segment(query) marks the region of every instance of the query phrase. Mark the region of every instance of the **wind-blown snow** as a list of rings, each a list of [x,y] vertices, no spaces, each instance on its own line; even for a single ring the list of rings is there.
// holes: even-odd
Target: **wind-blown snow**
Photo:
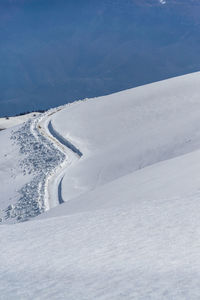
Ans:
[[[11,225],[1,225],[0,237],[3,242],[0,259],[0,294],[3,299],[63,299],[67,300],[100,299],[132,300],[137,299],[168,299],[199,299],[200,263],[200,220],[199,216],[200,206],[200,129],[199,125],[200,113],[200,73],[195,73],[107,96],[75,103],[67,106],[58,112],[48,113],[40,123],[42,127],[40,134],[46,136],[38,140],[42,147],[51,141],[53,149],[65,153],[62,147],[66,147],[66,163],[61,165],[57,178],[53,176],[49,182],[49,189],[56,188],[61,198],[66,202],[38,216],[33,221]],[[24,154],[19,154],[19,144],[10,144],[11,129],[0,133],[0,138],[7,143],[4,152],[10,155],[9,148],[14,150],[16,159],[11,162],[23,161]],[[16,174],[17,184],[22,187],[33,178],[24,177],[24,182],[20,181],[20,177]],[[11,173],[3,169],[1,176],[5,181],[10,179]],[[69,144],[81,152],[82,156],[74,158],[77,154],[70,150]],[[48,123],[52,126],[53,137],[48,134]],[[5,160],[2,155],[0,162],[1,167]],[[61,142],[55,140],[58,134]]]

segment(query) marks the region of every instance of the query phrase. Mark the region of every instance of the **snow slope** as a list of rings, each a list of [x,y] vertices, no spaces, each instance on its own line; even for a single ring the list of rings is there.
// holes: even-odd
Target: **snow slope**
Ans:
[[[83,154],[81,161],[72,169],[68,170],[63,180],[64,196],[66,201],[72,198],[125,175],[137,170],[153,164],[159,161],[165,160],[200,148],[200,132],[199,127],[200,113],[200,73],[197,73],[189,75],[176,78],[106,96],[84,102],[79,102],[72,105],[52,116],[52,123],[55,129],[67,139],[73,142]]]
[[[23,185],[30,181],[31,175],[24,176],[23,171],[20,166],[19,157],[19,145],[13,144],[13,140],[10,139],[12,134],[12,129],[8,129],[6,130],[0,131],[0,139],[1,143],[0,152],[0,185],[1,189],[0,210],[8,206],[8,204],[12,204],[16,202],[19,196],[17,191],[21,189]]]
[[[17,125],[21,124],[29,119],[34,117],[35,116],[39,115],[41,113],[33,112],[35,113],[31,113],[23,115],[13,117],[5,118],[0,118],[0,130],[6,129]]]
[[[0,238],[4,241],[0,257],[0,294],[2,299],[65,299],[69,300],[96,299],[199,299],[200,261],[200,220],[199,216],[200,204],[200,136],[199,122],[200,112],[200,73],[195,73],[107,96],[68,105],[60,110],[56,109],[45,114],[39,121],[31,124],[42,150],[50,147],[51,151],[44,152],[55,168],[61,167],[61,172],[55,172],[48,183],[50,196],[46,199],[51,202],[57,188],[65,202],[40,215],[32,221],[11,225],[1,224]],[[56,158],[59,152],[54,151],[55,160],[50,160],[54,147],[65,154],[66,165]],[[18,144],[14,143],[8,147],[15,147],[15,158],[20,162],[24,153],[17,153]],[[0,139],[4,138],[9,145],[9,135],[7,130],[0,133]],[[10,175],[4,171],[5,178],[9,181]],[[77,149],[81,154],[77,159],[73,159],[77,154]],[[31,134],[31,144],[36,142]],[[42,166],[49,164],[45,158]],[[52,147],[48,143],[48,139],[52,141]],[[5,160],[1,156],[0,165]],[[30,150],[34,158],[34,150]]]

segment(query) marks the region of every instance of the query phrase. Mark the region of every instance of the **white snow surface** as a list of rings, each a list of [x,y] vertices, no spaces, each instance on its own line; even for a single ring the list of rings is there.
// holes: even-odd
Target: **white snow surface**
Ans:
[[[0,118],[0,145],[1,143],[0,152],[0,183],[1,193],[0,206],[0,210],[11,204],[15,203],[19,197],[19,191],[24,185],[30,181],[32,177],[31,174],[27,174],[24,177],[24,172],[20,166],[19,151],[19,146],[15,144],[11,138],[12,132],[19,129],[21,124],[41,114],[36,112],[34,113],[30,113],[25,115],[6,118]]]
[[[32,112],[34,113],[30,113],[23,115],[12,117],[7,117],[9,118],[3,117],[5,118],[0,118],[0,130],[1,130],[13,127],[14,126],[19,125],[31,118],[35,116],[41,114],[37,112]]]
[[[106,96],[74,103],[45,114],[35,126],[40,126],[35,132],[38,143],[47,144],[42,148],[49,160],[54,146],[56,150],[51,166],[55,167],[55,171],[47,174],[47,193],[44,199],[49,202],[50,210],[27,222],[10,225],[1,225],[0,235],[2,242],[0,261],[0,299],[65,299],[69,300],[142,299],[199,299],[200,263],[200,126],[200,73],[194,73]],[[11,174],[7,167],[10,162],[15,172],[20,169],[20,162],[25,154],[18,151],[20,144],[10,142],[11,129],[0,132],[0,139],[5,145],[0,157],[1,180],[9,182]],[[35,173],[26,175],[22,179],[16,175],[16,184],[23,186]],[[66,202],[54,207],[61,197]],[[1,168],[8,153],[7,165]],[[51,140],[52,146],[39,135]],[[61,160],[60,152],[65,156],[65,162]],[[48,159],[43,159],[43,169]],[[10,148],[14,151],[12,156]]]
[[[0,152],[0,188],[1,192],[0,205],[0,209],[2,209],[9,205],[14,203],[18,200],[19,195],[17,191],[21,189],[25,183],[29,182],[31,178],[31,175],[24,176],[23,171],[20,167],[19,162],[19,149],[18,145],[14,144],[12,140],[10,139],[11,135],[12,129],[8,129],[6,130],[0,131],[0,145],[1,143]]]
[[[156,83],[87,101],[85,102],[79,102],[67,107],[63,110],[53,116],[52,123],[55,129],[67,139],[73,142],[83,153],[83,157],[79,163],[71,169],[67,170],[63,183],[65,201],[123,176],[150,165],[196,150],[200,148],[200,132],[199,128],[200,114],[200,73],[189,75]]]

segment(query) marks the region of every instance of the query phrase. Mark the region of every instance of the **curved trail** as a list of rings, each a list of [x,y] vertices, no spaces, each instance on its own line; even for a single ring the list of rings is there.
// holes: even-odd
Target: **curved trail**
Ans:
[[[33,119],[29,119],[20,126],[13,130],[10,138],[19,148],[19,164],[22,174],[24,175],[30,176],[29,180],[17,191],[19,196],[16,202],[9,205],[0,211],[0,224],[5,223],[13,223],[26,221],[33,217],[35,217],[47,210],[65,202],[62,196],[62,181],[68,169],[80,159],[82,155],[81,151],[70,141],[61,136],[54,128],[51,121],[51,116],[63,108],[61,108],[53,109]]]
[[[60,110],[60,109],[46,115],[39,121],[37,125],[37,129],[42,135],[53,143],[55,147],[62,152],[65,156],[65,160],[58,166],[55,169],[46,179],[45,186],[45,205],[47,210],[60,204],[64,203],[64,200],[62,196],[62,181],[64,177],[67,168],[68,168],[73,164],[77,162],[83,155],[81,151],[70,141],[66,139],[57,132],[54,128],[50,117],[54,114]]]
[[[48,129],[50,134],[60,142],[60,143],[68,148],[80,157],[83,155],[79,149],[77,148],[69,141],[62,136],[53,128],[51,120],[50,120],[48,124]]]
[[[65,202],[63,199],[62,194],[62,186],[63,176],[59,183],[58,188],[58,198],[59,204],[61,204]]]

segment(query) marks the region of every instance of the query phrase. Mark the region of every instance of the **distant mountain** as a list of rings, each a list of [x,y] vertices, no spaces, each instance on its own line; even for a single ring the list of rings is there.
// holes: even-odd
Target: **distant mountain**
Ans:
[[[154,0],[93,0],[61,1],[51,0],[47,1],[37,0],[1,0],[0,8],[0,115],[6,115],[29,110],[42,109],[54,106],[81,98],[102,95],[154,81],[199,70],[200,66],[200,26],[199,22],[200,4],[198,0],[168,0],[164,1]]]

